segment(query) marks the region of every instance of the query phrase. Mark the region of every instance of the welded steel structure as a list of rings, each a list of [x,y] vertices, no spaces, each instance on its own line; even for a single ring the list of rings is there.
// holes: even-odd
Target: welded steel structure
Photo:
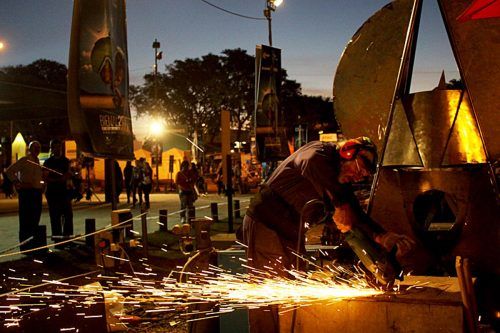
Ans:
[[[444,22],[465,89],[461,90],[448,90],[442,83],[435,90],[410,94],[409,90],[422,4],[422,0],[397,0],[387,5],[365,22],[348,44],[340,61],[335,77],[333,91],[335,112],[347,137],[370,136],[377,142],[381,159],[373,184],[369,209],[370,215],[388,230],[408,234],[418,242],[418,248],[402,260],[407,269],[419,273],[428,273],[434,270],[446,269],[456,255],[468,257],[481,269],[500,274],[500,215],[498,189],[493,167],[500,158],[499,124],[500,120],[500,90],[496,87],[500,81],[500,18],[493,18],[460,22],[456,19],[471,2],[467,0],[438,0]]]

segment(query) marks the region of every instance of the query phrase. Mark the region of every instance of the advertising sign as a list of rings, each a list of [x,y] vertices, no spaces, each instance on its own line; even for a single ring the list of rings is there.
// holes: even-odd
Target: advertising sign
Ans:
[[[260,162],[280,161],[284,159],[290,154],[287,141],[282,112],[281,111],[279,100],[281,80],[281,50],[263,45],[256,45],[255,96],[255,110],[254,115],[257,155]]]
[[[133,159],[133,139],[131,121],[128,99],[128,63],[125,0],[75,0],[74,3],[68,74],[68,113],[71,131],[80,150],[93,156],[120,159]]]

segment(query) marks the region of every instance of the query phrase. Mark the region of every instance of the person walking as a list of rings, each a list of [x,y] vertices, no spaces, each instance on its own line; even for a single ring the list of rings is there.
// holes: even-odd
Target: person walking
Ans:
[[[56,138],[50,141],[50,157],[44,163],[44,177],[47,188],[45,194],[49,210],[52,234],[52,240],[57,242],[61,241],[60,236],[69,236],[73,234],[73,219],[71,190],[72,190],[70,166],[70,161],[62,154],[62,142]]]
[[[38,141],[32,141],[29,145],[28,155],[21,158],[7,169],[5,173],[16,189],[18,193],[19,211],[19,239],[20,243],[30,238],[35,236],[40,220],[42,208],[42,196],[43,190],[42,175],[42,171],[38,157],[42,147]],[[33,240],[32,240],[20,246],[21,251],[28,250],[35,247]]]

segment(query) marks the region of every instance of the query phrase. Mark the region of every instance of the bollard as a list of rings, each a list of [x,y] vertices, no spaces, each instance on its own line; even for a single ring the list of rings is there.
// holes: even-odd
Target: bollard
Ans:
[[[144,257],[147,258],[148,258],[148,242],[147,223],[147,214],[145,208],[144,211],[141,207],[141,214],[142,234],[142,238]]]
[[[219,222],[218,210],[218,206],[217,203],[212,203],[210,204],[211,210],[211,216],[213,220],[214,224],[215,223]]]
[[[240,207],[240,200],[234,200],[234,217],[237,218],[241,218]]]
[[[159,212],[159,231],[168,231],[168,210],[166,209],[160,209]]]
[[[195,217],[195,207],[193,206],[194,207],[189,207],[188,210],[188,223],[191,224],[191,219],[192,221]]]
[[[96,231],[96,222],[94,218],[87,218],[89,219],[85,219],[85,234],[87,235]],[[89,235],[91,236],[86,236],[85,241],[86,245],[91,248],[95,247],[94,246],[94,241],[95,235]]]
[[[130,237],[128,238],[133,238],[134,236],[131,230],[133,230],[133,222],[132,217],[133,217],[132,213],[130,209],[122,209],[118,210],[113,210],[111,213],[111,224],[114,226],[120,224],[126,221],[130,221],[129,222],[122,224],[121,228],[117,228],[112,230],[114,237],[114,242],[123,242],[125,238]]]

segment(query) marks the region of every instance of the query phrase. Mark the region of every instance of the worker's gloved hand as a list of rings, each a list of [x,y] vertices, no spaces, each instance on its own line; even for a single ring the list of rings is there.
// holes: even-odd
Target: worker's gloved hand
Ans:
[[[393,232],[386,232],[375,237],[375,241],[385,248],[387,251],[391,251],[395,245],[397,248],[396,256],[403,256],[409,252],[415,247],[415,243],[412,239],[405,235],[397,234]]]
[[[345,233],[351,230],[353,225],[357,223],[357,215],[349,204],[344,204],[336,207],[333,216],[333,220],[339,230],[343,233]]]

